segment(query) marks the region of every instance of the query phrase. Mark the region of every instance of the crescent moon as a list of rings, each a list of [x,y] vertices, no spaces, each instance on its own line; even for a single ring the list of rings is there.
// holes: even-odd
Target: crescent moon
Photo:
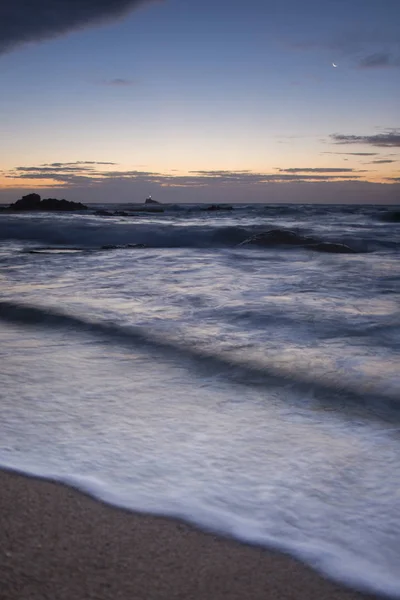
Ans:
[[[337,68],[338,65],[334,63],[332,63],[332,66],[335,68]]]

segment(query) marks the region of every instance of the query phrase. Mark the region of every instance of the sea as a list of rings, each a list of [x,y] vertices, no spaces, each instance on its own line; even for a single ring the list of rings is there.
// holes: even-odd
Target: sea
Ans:
[[[400,599],[400,226],[393,206],[307,205],[175,205],[148,206],[92,204],[86,212],[1,212],[0,217],[0,467],[65,483],[111,504],[146,513],[177,517],[204,529],[295,556],[331,578],[358,589]]]

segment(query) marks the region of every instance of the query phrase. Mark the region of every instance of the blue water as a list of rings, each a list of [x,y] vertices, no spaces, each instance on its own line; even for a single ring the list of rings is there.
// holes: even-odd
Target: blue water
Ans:
[[[206,211],[200,206],[166,206],[163,213],[146,213],[128,205],[120,207],[129,216],[98,216],[94,209],[79,214],[0,213],[0,390],[0,465],[28,473],[64,481],[118,506],[148,512],[182,517],[190,522],[252,542],[288,551],[331,577],[355,587],[400,598],[400,224],[385,220],[391,209],[383,207],[285,206],[236,206],[230,211]],[[265,243],[242,243],[260,240],[259,234],[278,229],[295,233],[295,244]],[[327,252],[327,242],[337,244]]]

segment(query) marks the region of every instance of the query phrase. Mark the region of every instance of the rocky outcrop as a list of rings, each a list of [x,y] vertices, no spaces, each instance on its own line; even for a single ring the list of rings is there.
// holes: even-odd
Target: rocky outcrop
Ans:
[[[229,210],[233,210],[233,207],[229,205],[219,205],[213,204],[204,208],[203,210],[208,211],[214,211]]]
[[[332,253],[349,254],[353,254],[357,251],[345,244],[340,243],[326,242],[320,242],[314,244],[306,245],[305,247],[311,250],[321,252]]]
[[[103,209],[101,209],[94,212],[94,215],[99,216],[104,216],[108,217],[115,216],[121,216],[125,217],[130,216],[128,212],[124,211],[115,211],[111,212]]]
[[[289,230],[279,229],[275,229],[257,234],[241,242],[240,246],[245,245],[254,245],[267,247],[271,247],[283,245],[302,247],[316,251],[330,253],[355,253],[356,251],[345,244],[333,242],[327,242],[311,237],[302,235]]]
[[[387,222],[400,223],[400,211],[391,211],[382,215],[381,220]]]
[[[100,250],[109,250],[122,249],[126,249],[145,248],[146,246],[147,245],[140,243],[136,243],[138,244],[132,244],[118,245],[110,244],[101,246]]]
[[[10,205],[10,208],[16,210],[37,210],[40,204],[41,200],[40,194],[32,193],[22,197],[21,199]]]
[[[268,246],[285,245],[302,246],[308,244],[314,244],[318,242],[316,239],[304,236],[288,230],[275,229],[257,234],[243,241],[240,245],[249,245]]]
[[[94,213],[94,215],[99,216],[104,216],[108,217],[109,216],[113,216],[113,213],[106,210],[100,209],[102,210],[96,210]]]
[[[62,212],[67,211],[88,210],[87,206],[79,202],[68,201],[64,199],[59,200],[54,198],[41,199],[40,194],[32,193],[23,197],[9,206],[9,209],[15,211],[58,211]]]
[[[149,204],[153,205],[157,205],[161,204],[157,201],[151,198],[151,196],[147,198],[146,197],[145,204],[149,205]]]

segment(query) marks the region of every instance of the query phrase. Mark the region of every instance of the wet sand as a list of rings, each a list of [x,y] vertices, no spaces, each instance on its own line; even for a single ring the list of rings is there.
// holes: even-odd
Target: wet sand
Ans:
[[[326,579],[290,557],[203,532],[175,520],[132,513],[111,507],[60,484],[30,478],[0,470],[0,600],[199,600],[360,600],[373,597],[348,590]]]

